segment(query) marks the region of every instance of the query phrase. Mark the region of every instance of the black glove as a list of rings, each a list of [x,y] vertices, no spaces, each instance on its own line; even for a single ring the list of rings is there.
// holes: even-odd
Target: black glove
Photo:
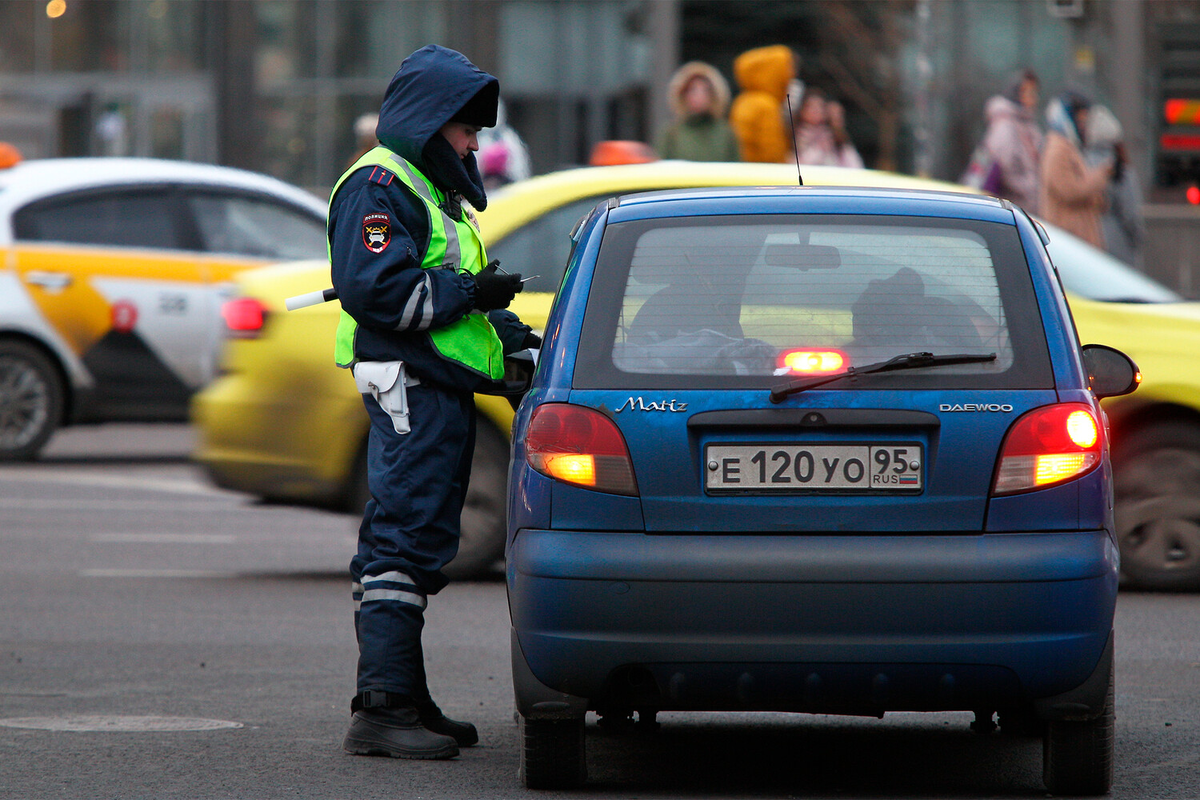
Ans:
[[[475,308],[485,312],[493,310],[507,308],[516,294],[523,289],[520,274],[502,274],[498,272],[498,262],[494,261],[474,276],[476,286],[475,299]]]
[[[522,345],[522,349],[540,349],[542,345],[542,338],[532,332],[527,332]]]

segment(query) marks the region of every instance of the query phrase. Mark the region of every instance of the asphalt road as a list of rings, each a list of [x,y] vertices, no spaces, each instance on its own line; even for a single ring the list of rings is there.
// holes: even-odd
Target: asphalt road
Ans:
[[[185,426],[104,426],[61,434],[38,464],[0,466],[0,798],[505,798],[534,796],[517,785],[518,743],[512,713],[507,614],[502,580],[453,585],[430,602],[425,645],[433,691],[447,713],[477,723],[483,741],[453,762],[415,762],[347,756],[338,747],[346,726],[356,658],[347,567],[357,521],[338,514],[257,504],[245,496],[212,489],[186,460],[193,439]],[[589,785],[577,795],[608,798],[775,797],[1042,797],[1040,741],[969,732],[970,714],[889,714],[882,720],[789,715],[670,715],[658,733],[615,736],[589,726]],[[1115,798],[1196,798],[1200,791],[1200,596],[1124,594],[1118,607],[1118,747]]]

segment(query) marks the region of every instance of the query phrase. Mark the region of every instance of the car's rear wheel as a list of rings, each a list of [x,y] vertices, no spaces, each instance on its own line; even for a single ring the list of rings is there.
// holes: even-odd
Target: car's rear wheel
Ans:
[[[62,420],[65,397],[63,381],[56,367],[46,355],[35,346],[21,341],[0,341],[0,461],[28,460],[34,457],[46,443]]]
[[[457,556],[442,572],[454,580],[472,579],[484,574],[503,554],[506,531],[507,472],[509,448],[508,440],[489,422],[481,418],[478,423],[470,481],[461,519],[461,534]],[[370,496],[367,479],[365,442],[357,458],[347,502],[348,512],[361,514]]]
[[[1200,427],[1186,422],[1169,422],[1131,432],[1114,453],[1115,512],[1122,570],[1131,585],[1145,589],[1190,590],[1200,588]]]
[[[528,789],[569,789],[581,786],[586,780],[585,720],[581,718],[560,720],[528,719],[521,717],[520,722],[521,747],[519,773],[522,784]]]
[[[1112,785],[1115,736],[1114,677],[1110,674],[1104,709],[1098,718],[1087,721],[1051,721],[1047,723],[1044,741],[1043,779],[1048,790],[1059,795],[1100,795],[1108,793]]]

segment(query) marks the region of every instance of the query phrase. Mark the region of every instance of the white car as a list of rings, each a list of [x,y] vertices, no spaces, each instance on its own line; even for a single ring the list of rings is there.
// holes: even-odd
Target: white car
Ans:
[[[0,461],[33,458],[59,426],[76,422],[186,420],[189,397],[214,376],[223,329],[220,318],[223,297],[238,271],[276,261],[324,256],[326,204],[313,195],[273,178],[233,168],[154,159],[79,158],[26,161],[0,171]]]

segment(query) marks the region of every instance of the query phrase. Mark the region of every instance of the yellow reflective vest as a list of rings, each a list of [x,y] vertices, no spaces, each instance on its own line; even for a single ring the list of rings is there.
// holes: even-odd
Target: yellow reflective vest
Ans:
[[[465,213],[456,221],[441,208],[446,196],[411,163],[384,147],[378,146],[362,156],[340,177],[331,193],[331,201],[347,178],[360,168],[376,165],[394,173],[424,204],[429,216],[430,240],[420,266],[424,269],[449,268],[474,275],[483,269],[487,262],[486,252],[478,230]],[[435,350],[439,356],[492,380],[500,380],[504,374],[503,349],[495,330],[483,312],[473,310],[461,320],[428,332]],[[336,332],[335,359],[339,367],[351,367],[355,362],[354,344],[358,323],[343,309]]]

